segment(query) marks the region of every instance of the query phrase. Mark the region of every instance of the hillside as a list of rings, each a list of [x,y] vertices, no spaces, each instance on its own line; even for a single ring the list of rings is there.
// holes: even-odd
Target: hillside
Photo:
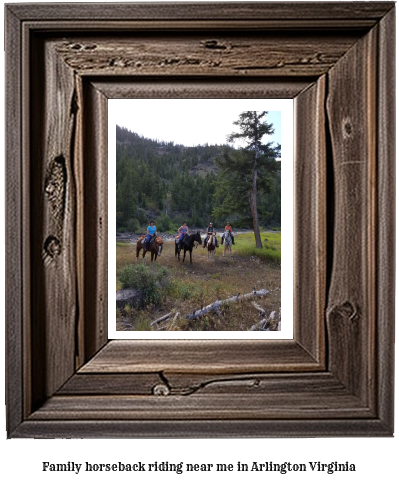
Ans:
[[[175,231],[185,219],[190,227],[204,227],[211,221],[222,227],[226,217],[236,221],[238,226],[247,225],[251,222],[242,215],[225,215],[216,222],[212,212],[222,205],[224,196],[217,192],[219,174],[217,160],[222,157],[224,152],[234,150],[227,145],[201,145],[194,147],[187,147],[168,141],[155,140],[143,137],[124,128],[116,126],[116,219],[118,232],[135,232],[147,226],[150,219],[155,219],[157,228],[162,231]],[[276,182],[277,206],[270,214],[270,205],[267,210],[260,199],[259,211],[261,221],[275,214],[271,220],[278,225],[280,218],[280,183]]]

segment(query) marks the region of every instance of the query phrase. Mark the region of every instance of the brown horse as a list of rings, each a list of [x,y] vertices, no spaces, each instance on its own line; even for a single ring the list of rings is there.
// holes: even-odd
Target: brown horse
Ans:
[[[151,240],[149,245],[149,249],[151,253],[151,262],[156,261],[157,257],[161,255],[162,250],[163,246],[163,240],[159,237],[154,237],[156,238]],[[147,251],[145,247],[145,241],[146,237],[144,236],[138,239],[136,247],[136,262],[137,262],[141,250],[143,250],[143,263],[145,263],[145,255]]]

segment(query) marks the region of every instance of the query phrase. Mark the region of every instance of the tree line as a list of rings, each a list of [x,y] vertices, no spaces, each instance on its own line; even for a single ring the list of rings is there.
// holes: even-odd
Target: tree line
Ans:
[[[267,112],[243,112],[237,122],[239,130],[229,136],[225,145],[202,145],[188,147],[172,142],[143,137],[120,126],[116,126],[116,217],[117,231],[138,231],[147,225],[150,218],[155,220],[160,231],[175,231],[185,219],[189,226],[204,227],[211,221],[217,226],[223,226],[228,218],[235,227],[281,226],[281,178],[278,146],[262,143],[262,136],[273,131],[272,125],[262,121]],[[235,140],[244,140],[247,144],[241,149],[234,149],[231,143]]]

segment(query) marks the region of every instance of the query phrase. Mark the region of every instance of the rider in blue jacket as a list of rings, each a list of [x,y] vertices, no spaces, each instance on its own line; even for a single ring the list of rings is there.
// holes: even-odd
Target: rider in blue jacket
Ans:
[[[157,232],[153,219],[152,221],[151,219],[150,224],[147,228],[147,234],[146,238],[145,245],[146,250],[148,250],[149,245],[150,241],[153,237],[157,236]]]

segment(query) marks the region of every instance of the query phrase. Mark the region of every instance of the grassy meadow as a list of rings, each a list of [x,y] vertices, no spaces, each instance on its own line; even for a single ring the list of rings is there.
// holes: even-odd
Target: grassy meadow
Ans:
[[[186,261],[182,263],[183,251],[179,262],[174,254],[174,242],[165,242],[161,256],[154,264],[150,264],[150,254],[146,255],[146,266],[166,269],[167,278],[156,301],[148,304],[143,310],[125,308],[124,312],[117,311],[117,330],[155,331],[157,327],[149,327],[150,323],[167,313],[181,313],[171,327],[172,320],[158,326],[167,330],[222,331],[241,331],[250,329],[252,325],[260,321],[259,313],[249,300],[224,306],[220,315],[210,313],[194,321],[187,322],[185,318],[187,314],[206,306],[219,299],[225,299],[239,293],[244,294],[251,292],[253,288],[269,290],[270,294],[262,298],[257,298],[257,302],[266,310],[267,315],[274,310],[278,311],[281,306],[281,234],[277,232],[261,232],[263,249],[256,249],[253,232],[234,236],[236,244],[232,248],[232,255],[223,256],[223,249],[221,245],[216,250],[215,261],[207,259],[207,251],[200,246],[194,248],[192,256],[193,264],[189,263],[189,253],[186,254]],[[136,244],[116,242],[116,253],[117,290],[123,288],[120,279],[122,270],[126,265],[141,265],[142,259],[136,264]]]

